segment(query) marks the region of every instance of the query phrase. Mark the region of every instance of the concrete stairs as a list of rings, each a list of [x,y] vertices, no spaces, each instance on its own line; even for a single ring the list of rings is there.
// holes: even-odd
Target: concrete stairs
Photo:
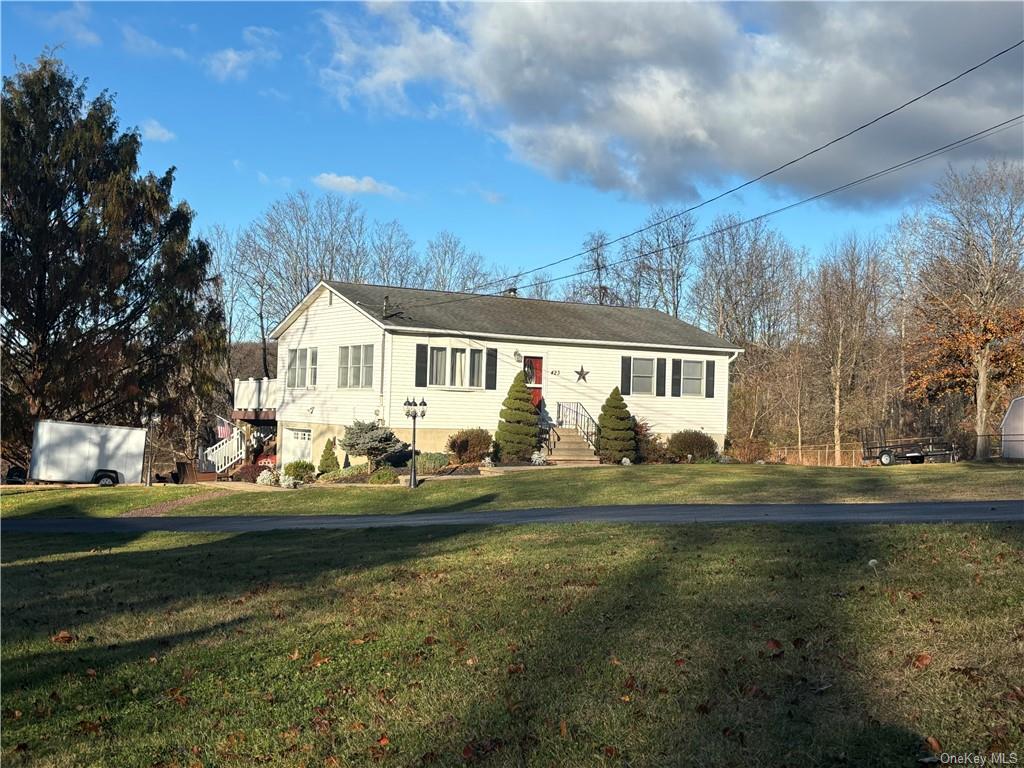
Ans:
[[[591,464],[598,464],[600,460],[586,440],[573,429],[559,428],[553,430],[553,436],[558,435],[552,451],[547,456],[548,462],[552,464],[572,464],[576,465]]]

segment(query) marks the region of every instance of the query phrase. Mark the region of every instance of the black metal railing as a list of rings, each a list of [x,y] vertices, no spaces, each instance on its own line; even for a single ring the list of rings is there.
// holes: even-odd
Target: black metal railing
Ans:
[[[592,449],[596,450],[597,423],[581,403],[577,402],[566,403],[558,402],[556,412],[556,424],[562,427],[575,429],[586,441]]]

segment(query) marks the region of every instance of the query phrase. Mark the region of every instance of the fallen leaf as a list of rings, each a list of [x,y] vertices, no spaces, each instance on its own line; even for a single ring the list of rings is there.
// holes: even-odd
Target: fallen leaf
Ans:
[[[609,661],[612,665],[616,665],[617,666],[621,665],[621,662],[615,655],[611,656]]]
[[[93,680],[97,677],[97,673],[95,669],[91,668],[87,668],[85,671],[85,675]]]
[[[294,661],[298,660],[300,657],[300,653],[298,648],[295,648],[288,656],[289,660]]]
[[[608,758],[615,758],[619,755],[619,751],[616,747],[609,745],[605,745],[602,747],[602,751]]]
[[[316,669],[323,665],[329,663],[332,659],[329,657],[323,656],[319,650],[315,650],[309,662],[304,667],[304,669]]]
[[[360,721],[356,721],[349,726],[350,730],[356,732],[365,730],[366,724]]]
[[[437,643],[437,639],[431,635],[427,635],[423,641],[423,645],[431,646]]]
[[[378,738],[377,743],[382,746],[387,746],[390,742],[390,741],[386,734],[383,734]]]
[[[562,738],[568,738],[568,727],[566,719],[562,719],[559,726],[560,730],[560,734]]]
[[[524,663],[516,663],[514,664],[509,664],[507,670],[509,675],[523,673],[525,669]]]
[[[92,721],[82,720],[77,723],[77,727],[82,733],[99,734],[102,732],[102,724],[97,721]]]
[[[923,652],[914,657],[912,661],[912,665],[915,669],[922,670],[931,664],[932,658],[930,654]]]
[[[929,750],[934,754],[940,754],[942,750],[940,742],[933,736],[926,737],[926,743]]]
[[[684,666],[687,662],[686,659],[682,658],[677,658],[673,661],[676,667],[680,667]]]
[[[78,636],[73,634],[67,630],[61,630],[51,637],[51,642],[58,644],[68,644],[78,641]]]
[[[768,640],[766,644],[769,649],[773,651],[778,651],[782,649],[782,643],[778,640],[773,638]]]

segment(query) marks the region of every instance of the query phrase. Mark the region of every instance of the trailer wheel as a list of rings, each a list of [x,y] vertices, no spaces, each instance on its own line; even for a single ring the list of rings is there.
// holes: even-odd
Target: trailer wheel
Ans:
[[[117,473],[110,471],[101,471],[96,472],[93,478],[93,482],[100,487],[112,487],[118,484]]]
[[[885,451],[880,454],[879,459],[880,465],[888,467],[894,465],[896,462],[894,454],[890,451]]]

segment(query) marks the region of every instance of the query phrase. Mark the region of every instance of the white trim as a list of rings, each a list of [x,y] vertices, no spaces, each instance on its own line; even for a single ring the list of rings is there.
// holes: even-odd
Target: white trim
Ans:
[[[389,326],[384,325],[380,320],[374,317],[360,306],[343,295],[324,281],[320,281],[281,322],[270,331],[269,338],[277,340],[297,319],[299,315],[308,308],[319,294],[320,288],[325,288],[332,294],[337,296],[348,305],[362,314],[368,319],[382,329],[391,330]]]

